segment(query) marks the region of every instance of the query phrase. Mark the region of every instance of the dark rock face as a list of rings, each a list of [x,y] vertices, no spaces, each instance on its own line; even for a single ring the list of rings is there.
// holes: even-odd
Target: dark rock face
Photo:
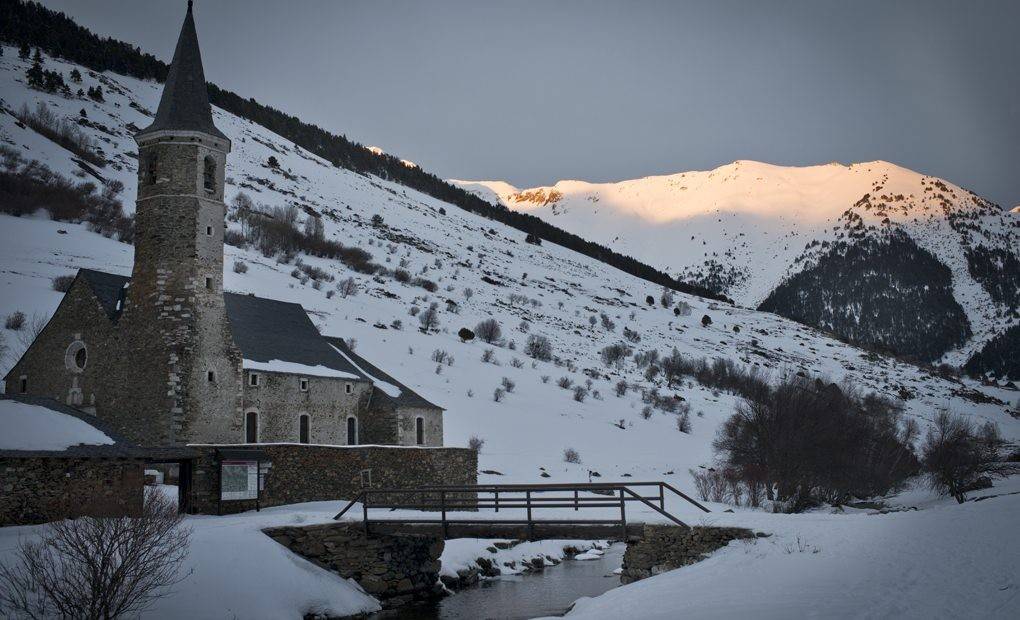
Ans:
[[[726,545],[732,540],[756,538],[752,531],[742,528],[702,527],[685,528],[671,525],[645,525],[644,535],[640,541],[629,543],[624,556],[621,583],[626,584],[700,561],[708,554]]]
[[[936,359],[949,350],[964,343],[972,335],[967,315],[954,297],[950,269],[917,245],[905,233],[893,232],[883,238],[865,238],[854,244],[839,243],[821,256],[815,265],[792,276],[777,287],[758,308],[831,332],[848,342],[897,354],[918,361],[927,362]]]
[[[263,530],[266,534],[292,551],[323,568],[358,582],[367,593],[380,600],[385,608],[396,607],[414,601],[435,598],[441,594],[438,578],[441,557],[445,544],[441,538],[423,535],[374,535],[368,538],[360,526],[347,523],[331,523],[301,527],[282,527]]]

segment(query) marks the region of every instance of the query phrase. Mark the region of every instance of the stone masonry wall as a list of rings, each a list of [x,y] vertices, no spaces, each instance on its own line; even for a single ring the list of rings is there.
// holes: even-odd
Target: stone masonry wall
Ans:
[[[743,528],[703,527],[686,528],[669,525],[644,525],[644,534],[640,541],[628,543],[624,556],[621,583],[626,584],[703,560],[707,554],[725,546],[732,540],[754,538],[757,534]]]
[[[400,407],[398,411],[398,421],[397,444],[402,445],[416,445],[416,417],[422,417],[424,424],[424,446],[443,446],[443,411],[435,408]]]
[[[95,407],[101,410],[111,367],[119,361],[116,330],[86,282],[79,276],[64,296],[57,310],[22,357],[7,375],[6,394],[21,394],[21,376],[27,379],[27,394],[52,398],[60,402],[84,408]],[[70,345],[79,341],[86,347],[87,357],[85,368],[80,371],[67,356]],[[72,397],[76,389],[82,400],[76,403]]]
[[[345,578],[356,580],[369,594],[379,599],[385,608],[394,607],[415,600],[436,597],[442,589],[437,586],[444,541],[439,537],[420,535],[374,535],[367,538],[360,526],[342,523],[333,523],[301,527],[283,527],[267,529],[265,533],[279,543],[316,564]]]
[[[310,444],[347,445],[347,416],[354,416],[358,421],[359,443],[383,443],[370,432],[371,427],[365,419],[373,414],[364,410],[372,388],[369,382],[344,379],[259,371],[259,386],[251,386],[249,378],[253,371],[244,370],[243,408],[245,412],[254,411],[259,415],[259,442],[299,442],[299,416],[309,414]],[[300,383],[301,378],[308,379],[308,389],[301,392]],[[243,428],[236,441],[244,441]],[[346,393],[346,385],[351,385],[351,394]]]
[[[313,501],[336,501],[338,512],[343,501],[353,499],[363,487],[362,471],[370,470],[370,488],[405,488],[434,485],[472,485],[477,483],[477,452],[466,448],[431,448],[368,446],[325,446],[294,444],[253,444],[221,446],[225,448],[256,448],[267,453],[271,461],[260,503],[262,507]],[[218,501],[220,471],[213,446],[191,446],[202,453],[194,465],[192,495],[194,512],[207,514],[232,513],[255,509],[256,500]]]
[[[29,458],[0,458],[0,526],[42,523],[64,518],[82,516],[137,516],[141,512],[144,494],[143,478],[144,462],[137,460],[75,459],[33,457]]]

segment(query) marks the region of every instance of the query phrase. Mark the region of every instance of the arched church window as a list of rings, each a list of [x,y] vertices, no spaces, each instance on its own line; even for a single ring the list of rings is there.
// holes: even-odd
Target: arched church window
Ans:
[[[416,417],[415,421],[416,443],[418,445],[425,445],[424,423],[424,419],[421,417]]]
[[[245,424],[245,442],[250,444],[253,443],[258,443],[258,413],[254,411],[250,411],[246,413]]]
[[[210,156],[204,157],[203,176],[204,188],[210,192],[215,191],[216,163],[214,159]]]
[[[306,444],[310,443],[310,418],[308,414],[301,414],[299,418],[299,443]]]

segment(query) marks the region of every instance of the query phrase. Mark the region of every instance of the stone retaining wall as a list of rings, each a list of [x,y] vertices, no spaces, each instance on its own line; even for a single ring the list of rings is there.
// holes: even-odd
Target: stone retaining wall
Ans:
[[[624,556],[621,583],[626,584],[703,560],[710,553],[725,546],[732,540],[754,538],[762,535],[743,528],[703,527],[686,528],[669,525],[645,525],[644,534],[640,541],[629,543]]]
[[[265,477],[265,487],[259,504],[263,507],[312,501],[338,501],[353,499],[366,484],[370,488],[407,488],[434,485],[473,485],[477,483],[477,452],[466,448],[430,448],[375,446],[333,446],[290,444],[251,444],[219,446],[225,448],[253,448],[265,452],[271,460],[271,466]],[[201,455],[195,462],[193,470],[192,507],[193,512],[209,514],[227,514],[255,509],[255,500],[219,501],[219,465],[215,458],[216,446],[193,446]]]
[[[263,530],[268,536],[319,566],[359,583],[366,592],[380,600],[385,608],[395,607],[412,601],[438,597],[442,591],[438,578],[444,542],[440,537],[420,535],[375,535],[366,537],[361,526],[344,522],[300,527],[282,527]]]
[[[81,516],[111,517],[116,516],[138,516],[142,509],[144,493],[143,478],[144,462],[139,460],[30,457],[30,458],[0,458],[0,526],[42,523],[65,518]]]

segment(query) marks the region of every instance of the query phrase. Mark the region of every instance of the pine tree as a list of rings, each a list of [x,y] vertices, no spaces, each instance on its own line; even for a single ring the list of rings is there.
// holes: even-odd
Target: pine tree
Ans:
[[[81,74],[76,67],[70,74],[70,78],[73,82],[77,83],[81,83],[82,79]]]
[[[34,62],[41,64],[45,61],[44,60],[42,56],[40,48],[36,47],[33,59]]]
[[[40,64],[36,62],[25,72],[29,87],[39,89],[43,88],[43,81],[44,77],[43,70]]]
[[[30,46],[26,43],[22,43],[19,49],[19,58],[23,60],[27,60],[30,56],[31,52]]]

